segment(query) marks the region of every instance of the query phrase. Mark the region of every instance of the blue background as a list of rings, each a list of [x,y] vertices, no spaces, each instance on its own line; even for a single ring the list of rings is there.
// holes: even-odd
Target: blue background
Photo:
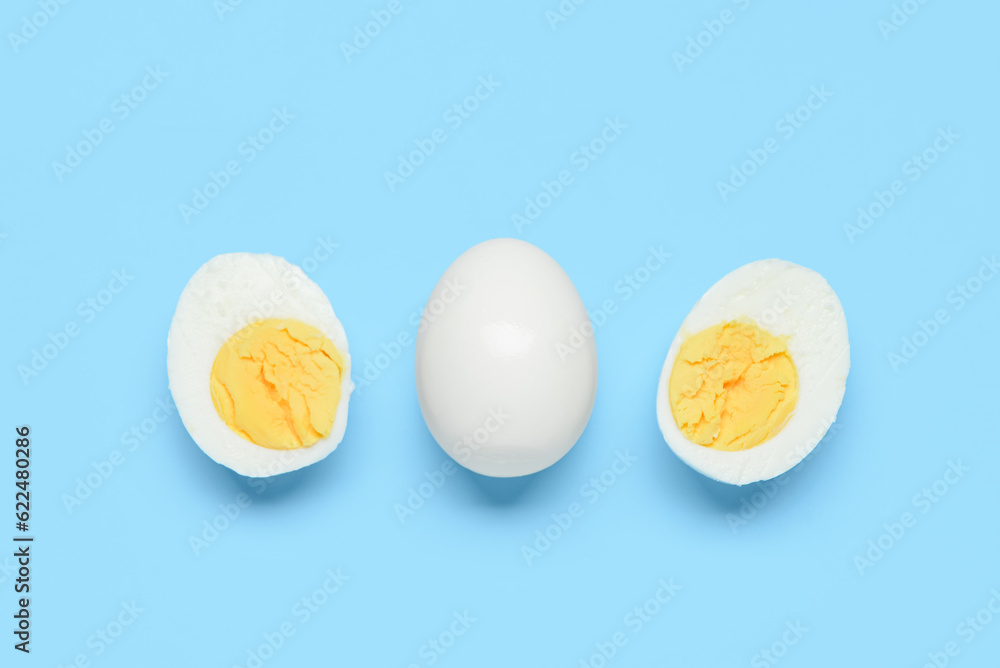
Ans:
[[[757,653],[782,641],[788,622],[809,629],[780,660],[784,666],[921,665],[952,640],[961,650],[953,666],[992,666],[1000,653],[1000,620],[964,638],[956,627],[985,606],[1000,583],[995,491],[1000,480],[995,352],[1000,281],[987,282],[959,311],[952,292],[1000,250],[995,193],[998,172],[996,2],[928,2],[886,38],[878,27],[893,14],[892,2],[587,2],[553,28],[546,16],[557,0],[470,3],[402,1],[400,13],[348,61],[340,48],[387,3],[244,2],[224,14],[205,0],[193,3],[72,2],[29,37],[0,47],[4,94],[0,260],[3,274],[4,426],[12,452],[15,424],[32,427],[33,651],[28,658],[5,645],[2,665],[68,666],[81,654],[95,666],[245,666],[269,633],[288,622],[296,629],[264,666],[494,666],[601,666],[596,647],[620,631],[628,638],[608,666],[771,665]],[[352,399],[346,439],[328,460],[257,487],[203,455],[175,415],[155,423],[157,400],[168,401],[165,340],[177,298],[190,275],[212,255],[236,251],[271,252],[304,266],[329,296],[347,331],[356,375],[412,325],[442,271],[469,246],[501,236],[520,236],[560,261],[590,310],[613,298],[619,308],[596,332],[601,377],[593,416],[581,440],[562,462],[528,479],[490,480],[460,469],[403,522],[396,509],[446,459],[421,420],[414,388],[412,343]],[[816,453],[774,488],[718,485],[689,469],[665,446],[653,414],[657,380],[670,341],[692,304],[717,279],[744,263],[772,256],[819,270],[837,291],[848,315],[853,364],[837,426]],[[532,224],[517,231],[510,218],[565,168],[575,180]],[[716,185],[770,136],[781,148],[725,202]],[[412,175],[391,191],[383,175],[437,127],[448,136]],[[844,227],[897,178],[907,191],[852,244]],[[115,129],[61,181],[52,165],[106,117]],[[233,159],[242,169],[202,212],[186,221],[179,208]],[[909,362],[894,369],[888,357],[941,308],[949,319]],[[575,501],[585,512],[529,564],[521,551]],[[599,135],[608,117],[628,126],[583,173],[574,166],[573,153]],[[915,183],[903,164],[931,145],[941,127],[960,137]],[[652,245],[673,256],[628,300],[615,286],[644,262]],[[619,449],[638,460],[591,505],[580,488],[612,464]],[[81,329],[40,372],[23,382],[19,370],[71,321]],[[636,633],[625,617],[671,579],[683,588]],[[295,117],[252,162],[238,146],[267,125],[276,107]],[[734,20],[682,69],[673,57],[726,8]],[[293,606],[323,585],[328,568],[350,577],[304,624]],[[970,469],[924,514],[912,499],[958,461]],[[148,66],[168,74],[125,119],[113,110],[114,100],[141,84]],[[775,123],[805,103],[814,85],[833,94],[790,138]],[[443,115],[475,91],[481,76],[501,84],[457,129]],[[100,656],[92,637],[133,601],[144,610]],[[252,502],[197,554],[190,541],[242,494]],[[79,505],[65,501],[117,449],[125,460]],[[122,269],[135,278],[91,321],[84,306]],[[440,656],[423,647],[466,611],[477,621]],[[16,35],[40,5],[20,0],[5,4],[0,28]],[[15,603],[9,557],[0,573],[5,638]],[[907,511],[917,520],[898,540],[881,535]],[[856,564],[879,538],[892,547],[869,567]],[[13,507],[13,452],[7,453],[2,498]],[[132,427],[152,432],[133,452],[121,440]],[[754,498],[761,507],[742,525],[732,520]],[[327,259],[317,238],[339,246]]]

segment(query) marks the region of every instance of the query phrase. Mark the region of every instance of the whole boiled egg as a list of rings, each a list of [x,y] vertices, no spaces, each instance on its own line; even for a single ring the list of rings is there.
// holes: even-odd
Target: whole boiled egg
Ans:
[[[688,465],[709,477],[731,484],[740,485],[771,479],[786,472],[810,453],[834,422],[843,399],[851,358],[845,314],[836,294],[820,273],[787,261],[769,259],[750,263],[723,277],[702,296],[684,320],[667,353],[658,386],[657,413],[659,426],[668,445]]]
[[[346,428],[349,397],[353,389],[346,333],[321,288],[292,263],[270,254],[233,253],[215,256],[194,273],[181,294],[168,334],[167,364],[170,389],[184,425],[197,445],[214,460],[246,476],[265,477],[295,470],[325,458],[341,442]]]
[[[455,461],[473,471],[493,477],[523,476],[547,468],[564,456],[579,439],[587,423],[595,400],[598,374],[596,347],[586,309],[570,278],[555,260],[531,243],[507,238],[484,241],[465,252],[447,268],[428,300],[418,331],[415,355],[416,388],[422,414],[433,437]]]

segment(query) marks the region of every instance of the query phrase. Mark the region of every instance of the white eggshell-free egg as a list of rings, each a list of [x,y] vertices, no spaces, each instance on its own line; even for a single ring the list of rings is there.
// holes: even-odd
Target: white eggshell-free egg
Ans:
[[[484,241],[465,252],[445,271],[426,305],[417,336],[415,368],[417,392],[423,416],[435,440],[457,462],[475,472],[494,477],[510,477],[530,474],[551,466],[568,452],[584,431],[595,400],[598,374],[596,347],[585,306],[569,277],[555,260],[531,243],[507,238]]]
[[[850,363],[850,351],[846,319],[840,300],[825,279],[815,271],[787,261],[769,259],[750,263],[731,272],[711,287],[693,307],[671,344],[662,370],[657,392],[657,415],[659,426],[668,445],[688,465],[707,476],[726,483],[741,485],[771,479],[788,471],[812,451],[835,420],[844,395]],[[677,426],[671,410],[668,387],[671,374],[681,344],[689,337],[707,328],[729,321],[749,319],[775,336],[788,337],[788,351],[797,369],[799,384],[798,401],[785,426],[769,440],[746,450],[731,452],[717,450],[689,441]]]
[[[167,362],[170,389],[184,426],[196,443],[209,457],[243,475],[254,477],[266,477],[295,470],[321,460],[331,453],[343,438],[347,422],[349,397],[354,387],[350,375],[350,359],[346,334],[323,290],[297,266],[270,254],[232,253],[215,256],[195,272],[182,292],[169,330]],[[233,432],[216,411],[211,396],[210,381],[212,366],[221,347],[234,334],[252,322],[268,318],[296,319],[318,329],[334,344],[344,360],[340,398],[331,432],[311,446],[292,450],[275,450],[256,445]]]

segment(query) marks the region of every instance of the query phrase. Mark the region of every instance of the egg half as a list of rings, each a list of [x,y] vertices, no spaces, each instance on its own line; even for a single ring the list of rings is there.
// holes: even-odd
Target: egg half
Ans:
[[[282,258],[267,254],[234,253],[215,256],[195,272],[182,292],[169,330],[167,362],[170,389],[180,416],[191,437],[210,458],[245,476],[266,477],[295,470],[325,458],[341,441],[345,432],[352,384],[347,336],[326,295],[301,269]]]
[[[514,239],[492,239],[467,250],[447,268],[428,300],[417,332],[415,367],[417,393],[422,414],[433,437],[454,460],[472,471],[495,477],[524,476],[551,466],[571,449],[583,432],[595,401],[598,369],[596,347],[585,307],[569,276],[555,260],[533,244]]]
[[[845,314],[836,293],[819,273],[791,262],[769,259],[750,263],[726,275],[707,291],[684,320],[667,353],[659,381],[656,406],[659,426],[668,445],[689,466],[711,478],[737,486],[770,479],[785,473],[809,454],[835,420],[844,395],[850,363],[850,351]]]

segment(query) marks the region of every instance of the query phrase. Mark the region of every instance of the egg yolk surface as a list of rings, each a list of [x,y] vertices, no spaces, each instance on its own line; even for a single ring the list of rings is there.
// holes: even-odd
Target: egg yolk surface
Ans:
[[[316,328],[294,319],[266,319],[248,325],[229,338],[219,351],[212,367],[210,382],[213,403],[220,417],[235,433],[257,445],[275,450],[288,450],[308,447],[330,434],[340,398],[343,360],[333,343]]]
[[[669,399],[674,420],[681,432],[692,442],[721,451],[745,450],[761,444],[780,432],[795,407],[798,397],[798,377],[796,367],[788,351],[785,338],[776,337],[751,322],[730,321],[706,329],[688,338],[680,347],[669,380]]]

